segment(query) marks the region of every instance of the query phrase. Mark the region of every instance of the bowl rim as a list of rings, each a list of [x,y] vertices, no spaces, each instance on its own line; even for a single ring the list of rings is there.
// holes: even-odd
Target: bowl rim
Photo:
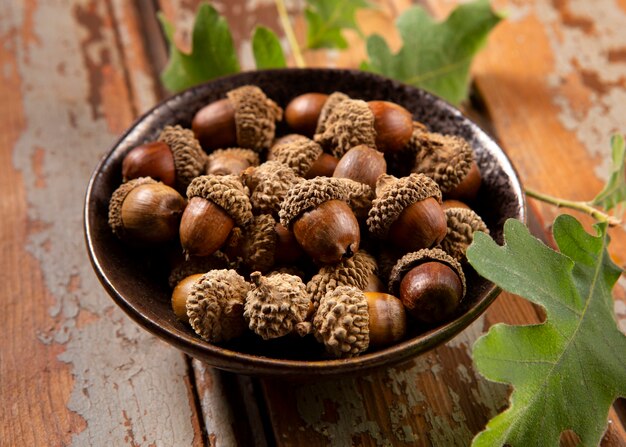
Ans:
[[[183,91],[164,99],[137,118],[115,142],[97,164],[89,180],[84,200],[83,225],[86,247],[91,264],[101,284],[117,305],[139,325],[153,334],[192,356],[203,360],[215,367],[240,373],[265,376],[273,376],[303,374],[308,375],[332,375],[368,371],[407,360],[446,342],[458,334],[481,315],[500,293],[501,289],[493,283],[473,305],[453,320],[419,335],[379,350],[344,359],[294,360],[260,356],[232,350],[207,342],[191,334],[169,329],[161,325],[158,320],[147,316],[122,295],[107,275],[94,248],[93,231],[90,221],[92,210],[91,198],[94,192],[94,186],[103,167],[112,157],[117,147],[145,120],[162,108],[169,108],[183,96],[219,83],[243,80],[240,84],[249,83],[256,73],[279,73],[298,72],[329,73],[341,76],[353,75],[416,90],[444,108],[445,112],[461,118],[478,134],[498,150],[497,156],[499,165],[504,169],[513,187],[519,206],[519,218],[525,223],[527,219],[527,205],[518,173],[506,154],[497,142],[477,124],[448,102],[426,91],[373,73],[349,69],[319,68],[287,68],[267,70],[249,71],[218,78]]]

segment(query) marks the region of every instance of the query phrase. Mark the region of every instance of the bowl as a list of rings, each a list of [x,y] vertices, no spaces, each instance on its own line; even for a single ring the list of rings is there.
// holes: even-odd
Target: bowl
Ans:
[[[390,347],[347,359],[326,359],[315,341],[288,337],[265,343],[253,335],[225,344],[214,345],[200,339],[190,327],[177,320],[171,308],[167,274],[162,271],[159,253],[129,247],[114,236],[107,223],[109,198],[121,182],[121,165],[124,155],[136,145],[155,139],[163,126],[178,124],[188,128],[196,111],[214,100],[222,99],[227,91],[242,85],[251,84],[259,86],[267,95],[283,107],[295,96],[308,92],[330,93],[340,91],[359,99],[393,101],[407,108],[416,119],[424,123],[433,131],[462,136],[473,146],[483,181],[475,209],[487,224],[494,239],[502,244],[503,223],[509,218],[525,219],[525,203],[521,185],[512,164],[498,145],[475,124],[446,102],[426,92],[374,74],[359,71],[328,69],[285,69],[249,72],[219,79],[190,89],[167,99],[146,113],[134,123],[97,165],[88,185],[84,211],[84,225],[87,248],[94,269],[103,286],[117,304],[143,328],[192,356],[218,368],[248,375],[313,377],[358,374],[378,368],[391,366],[416,356],[445,342],[463,330],[491,304],[500,291],[494,284],[480,277],[471,269],[467,272],[468,293],[454,318],[442,325],[422,333],[413,333],[411,337]],[[286,128],[278,126],[277,134],[286,132]]]

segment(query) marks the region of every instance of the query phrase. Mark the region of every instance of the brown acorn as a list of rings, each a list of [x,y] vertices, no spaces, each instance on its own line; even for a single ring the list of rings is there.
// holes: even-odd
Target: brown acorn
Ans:
[[[184,278],[174,287],[171,298],[172,309],[179,320],[188,324],[189,320],[187,314],[187,310],[186,306],[187,298],[190,294],[193,286],[203,275],[203,273],[197,273]]]
[[[322,299],[313,320],[314,333],[317,340],[324,344],[327,352],[334,357],[341,358],[353,357],[365,351],[370,347],[383,347],[401,340],[406,332],[406,317],[404,308],[399,299],[391,295],[374,292],[364,292],[353,286],[340,286],[326,293]]]
[[[474,158],[473,149],[466,140],[458,136],[441,134],[433,132],[418,131],[413,134],[409,145],[415,154],[415,163],[412,171],[416,173],[422,173],[433,179],[439,186],[444,197],[457,200],[472,201],[477,195],[481,182],[480,172]]]
[[[347,178],[369,185],[373,190],[376,186],[376,182],[379,176],[386,173],[386,162],[382,153],[377,150],[364,145],[359,145],[348,150],[339,161],[332,175],[334,177]]]
[[[230,148],[226,149],[217,149],[207,156],[207,165],[206,174],[223,175],[230,175],[228,174],[238,175],[250,166],[258,166],[260,162],[258,153],[249,149],[237,148]]]
[[[208,256],[217,250],[226,242],[231,231],[235,225],[243,227],[252,219],[251,205],[245,188],[238,177],[230,175],[222,176],[206,175],[198,177],[192,181],[187,191],[189,202],[182,217],[180,227],[180,242],[186,254],[198,256]]]
[[[141,177],[122,184],[113,194],[109,204],[109,223],[115,235],[124,240],[144,244],[168,242],[178,236],[178,228],[186,203],[185,199],[174,189],[164,184],[147,177]]]
[[[377,238],[390,241],[398,249],[404,252],[433,247],[440,243],[446,233],[446,222],[445,215],[441,207],[441,193],[437,185],[434,181],[422,174],[413,174],[399,179],[385,174],[379,178],[376,190],[376,198],[372,203],[367,223],[370,234]]]
[[[171,187],[175,187],[175,181],[176,177],[175,173],[174,158],[170,147],[165,143],[158,141],[153,141],[134,147],[124,158],[122,164],[122,177],[124,182],[141,177],[150,177]]]
[[[275,123],[282,119],[282,110],[275,102],[268,98],[262,90],[256,86],[246,85],[227,92],[227,98],[212,103],[199,110],[194,117],[192,123],[192,128],[202,146],[206,150],[235,146],[254,150],[258,152],[269,147],[274,139]]]
[[[178,125],[174,126],[165,126],[158,136],[158,140],[166,144],[171,150],[174,160],[176,189],[182,193],[184,193],[187,187],[192,180],[204,172],[206,161],[206,155],[192,131]]]
[[[287,142],[272,146],[272,159],[287,165],[298,175],[308,179],[320,176],[331,176],[339,160],[331,155],[323,152],[319,144],[305,137],[295,138]]]
[[[360,238],[360,231],[356,217],[346,202],[347,197],[346,190],[323,176],[297,183],[289,190],[282,204],[279,212],[280,222],[287,228],[292,229],[296,239],[307,254],[317,262],[326,263],[335,263],[354,255],[359,248]]]
[[[285,109],[285,119],[290,128],[299,133],[308,136],[312,136],[315,132],[321,111],[328,98],[327,94],[311,92],[303,94],[296,97],[290,101]]]
[[[410,253],[401,258],[394,267],[390,275],[389,284],[390,293],[398,294],[408,313],[418,321],[428,324],[435,324],[443,322],[450,318],[456,311],[466,292],[465,276],[459,263],[443,251],[439,249],[426,249]]]
[[[403,149],[410,140],[413,130],[413,119],[411,113],[403,107],[397,104],[387,101],[368,101],[368,105],[374,116],[374,125],[376,133],[376,148],[383,152],[397,152]]]

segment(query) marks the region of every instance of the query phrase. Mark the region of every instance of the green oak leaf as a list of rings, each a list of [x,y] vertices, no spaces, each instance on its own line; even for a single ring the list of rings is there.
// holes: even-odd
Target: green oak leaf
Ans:
[[[336,48],[343,49],[347,48],[348,44],[342,34],[342,29],[351,29],[359,31],[355,19],[355,14],[358,9],[369,7],[369,3],[365,0],[307,0],[307,6],[305,10],[305,16],[307,23],[307,48],[311,49],[330,48]]]
[[[174,26],[160,13],[159,18],[169,45],[170,58],[167,65],[161,74],[161,79],[166,88],[171,91],[176,92],[220,76],[236,73],[240,70],[239,64],[228,24],[211,5],[205,3],[200,5],[195,20],[192,33],[192,52],[188,54],[180,50],[174,42]]]
[[[262,26],[257,26],[254,31],[252,41],[252,47],[257,70],[258,69],[282,68],[286,67],[286,62],[282,47],[278,38],[270,29]]]
[[[362,69],[378,73],[417,87],[423,88],[445,99],[454,104],[458,104],[468,97],[469,78],[469,68],[474,55],[484,46],[488,35],[501,19],[502,15],[493,11],[487,0],[477,0],[458,6],[444,22],[436,22],[422,7],[416,6],[409,9],[398,18],[396,25],[403,41],[403,46],[396,55],[392,53],[383,37],[375,34],[367,38],[367,51],[369,59],[361,64]]]
[[[619,204],[626,201],[626,145],[623,134],[616,134],[611,137],[612,157],[612,167],[610,176],[603,190],[593,199],[592,204],[603,208],[608,211],[612,209]]]
[[[520,221],[509,219],[504,226],[505,245],[501,247],[483,233],[477,233],[467,252],[468,260],[478,273],[509,292],[519,295],[545,308],[547,317],[544,323],[525,326],[494,325],[486,335],[476,341],[473,351],[473,358],[480,373],[490,380],[514,385],[509,408],[489,421],[485,430],[475,437],[472,445],[476,447],[509,445],[514,446],[558,446],[561,432],[571,428],[586,447],[598,445],[606,428],[609,408],[616,398],[626,396],[626,337],[618,329],[613,311],[612,289],[622,271],[612,262],[607,251],[609,241],[606,222],[595,225],[597,236],[588,234],[576,219],[568,215],[559,215],[554,223],[553,234],[560,251],[556,252],[531,235]]]

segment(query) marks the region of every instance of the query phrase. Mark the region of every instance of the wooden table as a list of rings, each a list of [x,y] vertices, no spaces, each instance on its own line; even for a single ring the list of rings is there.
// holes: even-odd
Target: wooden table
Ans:
[[[528,302],[505,293],[470,327],[446,345],[404,365],[367,376],[306,385],[253,379],[220,372],[193,360],[141,330],[114,305],[99,284],[87,260],[82,231],[82,203],[87,181],[96,163],[131,121],[165,95],[156,76],[166,60],[166,48],[154,16],[157,7],[178,24],[180,42],[185,43],[197,1],[0,0],[0,249],[0,401],[0,446],[116,445],[294,445],[420,445],[467,445],[488,419],[506,406],[508,388],[485,381],[473,368],[469,351],[474,340],[494,322],[525,323],[539,321],[541,315]],[[508,20],[499,25],[473,67],[476,97],[464,109],[498,138],[527,186],[555,195],[581,200],[593,197],[606,177],[609,135],[626,127],[626,0],[496,0],[495,6],[509,11]],[[245,68],[250,68],[249,29],[261,22],[282,34],[272,1],[220,1],[213,2],[230,20]],[[404,0],[379,1],[379,9],[359,12],[358,19],[364,31],[389,30],[389,23],[411,3]],[[305,55],[310,66],[357,66],[364,48],[357,44],[348,52],[313,52]],[[617,401],[610,415],[611,423],[602,445],[626,445],[624,404]],[[547,230],[558,210],[531,201],[538,231]],[[626,329],[626,280],[622,277],[616,290],[615,310],[622,329]],[[626,235],[623,228],[613,230],[612,256],[623,266],[625,261]],[[457,1],[425,1],[434,14],[442,18]],[[296,27],[302,24],[302,0],[289,3]],[[573,445],[574,436],[565,435],[564,445]]]

